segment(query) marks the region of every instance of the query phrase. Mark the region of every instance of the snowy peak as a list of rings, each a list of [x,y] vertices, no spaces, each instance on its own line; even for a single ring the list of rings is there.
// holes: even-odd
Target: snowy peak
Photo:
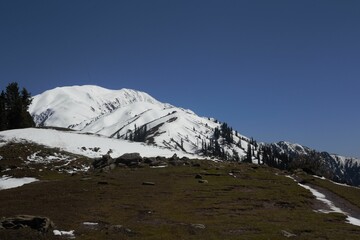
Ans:
[[[29,110],[38,126],[53,126],[78,129],[76,126],[87,124],[87,121],[92,121],[93,119],[105,114],[110,113],[119,108],[134,103],[146,103],[156,105],[162,107],[167,107],[170,105],[161,103],[146,93],[129,89],[111,90],[96,86],[90,85],[86,85],[84,86],[59,87],[35,96]]]
[[[284,153],[292,155],[304,155],[308,154],[309,151],[311,151],[310,149],[301,145],[296,143],[292,143],[284,141],[279,141],[281,142],[275,143],[272,145],[279,150],[279,153]]]

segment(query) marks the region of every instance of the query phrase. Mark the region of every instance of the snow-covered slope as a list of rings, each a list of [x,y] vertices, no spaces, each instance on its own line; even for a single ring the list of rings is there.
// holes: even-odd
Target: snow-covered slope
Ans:
[[[84,86],[60,87],[45,92],[34,97],[29,110],[34,118],[37,125],[42,126],[54,126],[77,129],[81,129],[89,123],[94,121],[104,115],[108,114],[121,107],[130,105],[137,102],[147,103],[166,108],[168,104],[162,104],[147,94],[145,93],[128,89],[124,89],[116,91],[90,85],[86,85]]]
[[[49,129],[27,128],[29,129],[21,129],[4,131],[0,132],[0,139],[6,143],[11,141],[18,142],[24,141],[37,143],[45,146],[55,148],[76,154],[83,155],[92,158],[96,158],[106,154],[110,153],[112,157],[119,157],[125,153],[138,152],[141,156],[148,157],[154,157],[158,156],[171,157],[176,153],[179,157],[185,157],[194,158],[199,156],[184,153],[184,152],[154,146],[150,146],[143,143],[132,142],[93,135],[85,134],[74,131],[64,131]]]
[[[281,142],[269,144],[263,144],[263,146],[269,146],[272,150],[277,156],[284,155],[294,159],[300,159],[304,156],[309,156],[311,161],[318,161],[318,167],[322,169],[322,174],[326,174],[326,177],[337,182],[346,183],[352,185],[360,186],[360,159],[346,157],[334,154],[330,154],[327,152],[319,152],[313,149],[297,144],[281,141]]]
[[[92,133],[112,138],[123,139],[134,139],[136,134],[142,131],[146,132],[143,137],[146,143],[171,149],[177,150],[181,150],[187,153],[194,153],[199,154],[205,145],[209,146],[214,135],[215,127],[219,128],[221,124],[216,120],[197,116],[194,112],[164,103],[158,101],[146,93],[128,89],[114,90],[105,89],[97,86],[88,86],[82,86],[64,87],[52,89],[34,97],[29,110],[35,121],[38,126],[50,126],[68,128],[86,133]],[[224,152],[230,156],[236,151],[240,157],[245,155],[245,150],[247,146],[249,139],[233,131],[234,143],[223,145]]]

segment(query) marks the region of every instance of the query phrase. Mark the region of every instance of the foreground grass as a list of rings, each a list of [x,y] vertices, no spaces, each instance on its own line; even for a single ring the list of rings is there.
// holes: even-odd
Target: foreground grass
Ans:
[[[191,161],[185,166],[154,169],[149,168],[123,169],[118,168],[109,173],[99,173],[77,174],[72,176],[51,171],[45,174],[41,171],[42,181],[14,189],[0,191],[0,204],[7,207],[0,208],[0,217],[24,214],[47,216],[56,224],[56,228],[62,230],[75,230],[76,239],[230,239],[289,239],[284,236],[283,231],[297,235],[293,239],[359,239],[360,228],[346,223],[345,217],[339,214],[325,214],[315,213],[312,209],[313,198],[310,192],[300,187],[291,179],[275,174],[276,170],[267,167],[233,163],[216,163],[208,161]],[[0,239],[62,239],[50,233],[42,234],[29,229],[21,230],[0,230]],[[198,173],[209,183],[200,183],[195,177]],[[97,222],[97,226],[85,226],[82,222]],[[152,182],[156,185],[143,185],[143,182]],[[36,169],[28,173],[36,177]]]

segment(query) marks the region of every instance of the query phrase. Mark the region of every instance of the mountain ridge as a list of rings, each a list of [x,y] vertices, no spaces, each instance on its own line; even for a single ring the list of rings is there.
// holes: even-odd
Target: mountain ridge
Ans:
[[[246,161],[257,163],[264,163],[282,168],[289,167],[290,161],[309,158],[316,158],[317,163],[322,169],[316,174],[327,174],[330,179],[354,185],[360,185],[360,159],[350,158],[324,152],[320,152],[302,145],[283,141],[276,143],[258,143],[253,139],[242,135],[225,123],[212,118],[200,117],[190,110],[174,106],[168,103],[163,103],[144,92],[129,89],[111,90],[93,85],[85,85],[83,86],[71,86],[55,88],[33,97],[33,102],[29,109],[37,126],[52,126],[73,129],[81,132],[102,135],[106,137],[141,142],[174,150],[179,150],[186,153],[214,157],[227,160]]]
[[[162,103],[146,93],[129,89],[111,90],[91,85],[56,88],[35,96],[29,110],[37,126],[51,126],[67,128],[84,132],[99,134],[108,137],[129,140],[139,140],[139,132],[147,136],[141,136],[143,142],[173,149],[180,149],[185,152],[198,154],[208,148],[214,148],[212,139],[216,128],[220,128],[222,123],[212,118],[199,117],[192,110],[176,107],[167,103]],[[232,143],[223,144],[221,151],[229,158],[246,156],[245,150],[250,139],[231,129]],[[219,141],[226,141],[219,136]],[[258,150],[254,149],[254,153]]]

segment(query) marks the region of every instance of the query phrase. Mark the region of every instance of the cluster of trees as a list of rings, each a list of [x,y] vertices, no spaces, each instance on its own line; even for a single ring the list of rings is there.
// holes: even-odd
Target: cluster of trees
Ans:
[[[320,152],[312,151],[305,155],[294,155],[292,156],[288,154],[280,152],[275,149],[269,145],[265,145],[261,147],[262,157],[262,162],[267,165],[271,167],[277,168],[283,170],[293,171],[297,169],[301,169],[309,174],[323,176],[330,178],[332,177],[324,164],[324,160]]]
[[[233,142],[232,129],[228,127],[227,123],[223,123],[220,127],[221,128],[215,127],[213,136],[210,140],[209,144],[207,144],[205,140],[202,143],[202,151],[204,155],[209,156],[213,156],[218,157],[227,161],[228,157],[222,145],[219,144],[219,141],[220,137],[224,139],[224,144],[227,143],[229,144]]]
[[[233,129],[230,127],[229,127],[227,123],[222,123],[219,129],[217,126],[214,131],[214,139],[218,140],[221,136],[225,141],[226,142],[224,143],[231,144],[234,142],[233,133]]]
[[[34,127],[35,124],[31,116],[28,111],[28,109],[32,101],[31,94],[24,88],[20,91],[18,84],[15,82],[9,84],[6,88],[6,91],[2,90],[0,96],[0,131],[4,130],[21,128]]]
[[[213,156],[226,160],[232,160],[239,161],[241,160],[238,153],[234,149],[232,156],[225,151],[224,146],[229,145],[234,143],[233,129],[232,128],[228,126],[228,124],[224,122],[219,126],[221,127],[215,127],[213,136],[210,140],[208,144],[204,140],[202,143],[202,151],[204,155],[209,156]],[[241,139],[238,144],[241,146]]]
[[[134,131],[130,131],[129,134],[126,134],[125,139],[128,140],[138,142],[145,142],[148,134],[147,127],[147,125],[146,124],[139,127],[138,128],[135,124]]]

